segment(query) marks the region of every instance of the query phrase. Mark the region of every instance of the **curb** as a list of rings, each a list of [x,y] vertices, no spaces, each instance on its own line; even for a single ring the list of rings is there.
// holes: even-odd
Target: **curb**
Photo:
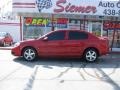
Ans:
[[[120,51],[112,51],[110,52],[108,53],[110,54],[120,54]]]
[[[0,47],[0,50],[12,50],[13,47]]]

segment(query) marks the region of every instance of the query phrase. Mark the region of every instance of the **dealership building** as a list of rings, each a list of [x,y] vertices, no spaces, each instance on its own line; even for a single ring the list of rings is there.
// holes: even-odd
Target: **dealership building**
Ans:
[[[0,1],[4,3],[0,6],[1,10],[0,12],[4,14],[9,13],[15,13],[17,16],[19,20],[19,28],[13,31],[18,33],[16,33],[16,35],[18,34],[19,39],[16,40],[19,41],[24,40],[32,38],[36,38],[47,33],[51,31],[58,30],[64,30],[64,29],[68,30],[72,29],[73,30],[84,30],[92,33],[96,35],[97,36],[103,36],[108,37],[110,43],[109,44],[113,51],[114,50],[120,51],[120,1],[118,0],[19,0],[7,0],[3,1]],[[17,38],[17,35],[16,37],[14,32],[14,38]]]

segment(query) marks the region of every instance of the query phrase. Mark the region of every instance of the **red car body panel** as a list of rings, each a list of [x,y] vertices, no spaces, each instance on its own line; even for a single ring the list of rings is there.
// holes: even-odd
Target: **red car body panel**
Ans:
[[[95,36],[90,33],[84,31],[70,30],[58,30],[58,31],[54,31],[48,34],[41,38],[37,39],[29,40],[21,42],[20,45],[16,46],[12,49],[12,54],[16,56],[22,56],[22,50],[26,47],[33,47],[37,52],[38,56],[43,57],[81,57],[86,49],[89,48],[94,48],[98,51],[99,55],[99,56],[107,54],[109,51],[109,49],[108,40],[99,38]],[[68,35],[70,31],[84,32],[88,34],[88,39],[82,40],[69,40],[69,36]],[[46,36],[51,34],[55,32],[59,32],[59,31],[63,31],[65,34],[64,40],[54,40],[52,41],[48,40],[44,40],[44,39]]]

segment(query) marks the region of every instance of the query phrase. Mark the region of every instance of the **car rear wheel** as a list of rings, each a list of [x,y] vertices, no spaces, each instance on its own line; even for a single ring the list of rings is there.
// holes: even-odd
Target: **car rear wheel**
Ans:
[[[98,56],[98,54],[96,50],[91,48],[92,49],[87,49],[84,54],[84,59],[89,62],[95,62],[97,60]]]
[[[29,48],[25,48],[23,51],[23,55],[24,59],[28,61],[32,61],[35,60],[36,56],[37,58],[37,53],[35,49],[28,47]]]

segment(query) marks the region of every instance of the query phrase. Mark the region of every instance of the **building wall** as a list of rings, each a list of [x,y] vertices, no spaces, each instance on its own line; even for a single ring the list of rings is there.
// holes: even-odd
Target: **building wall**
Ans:
[[[16,42],[20,41],[20,24],[18,20],[0,20],[0,32],[7,32],[11,34],[13,38],[13,41]]]
[[[117,0],[23,0],[17,1],[19,0],[13,0],[12,4],[13,8],[13,12],[22,13],[46,13],[63,14],[70,14],[87,15],[93,15],[110,16],[115,16],[119,17],[120,13],[120,2]]]
[[[12,12],[12,0],[0,0],[0,17],[5,17],[3,16],[10,14],[8,13]]]

